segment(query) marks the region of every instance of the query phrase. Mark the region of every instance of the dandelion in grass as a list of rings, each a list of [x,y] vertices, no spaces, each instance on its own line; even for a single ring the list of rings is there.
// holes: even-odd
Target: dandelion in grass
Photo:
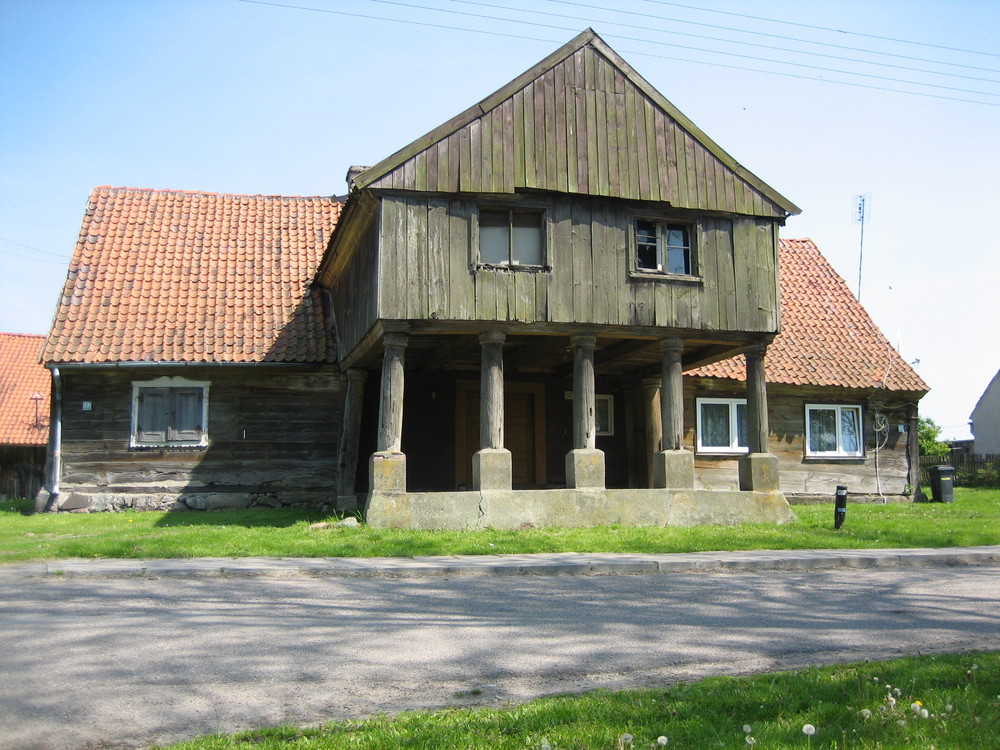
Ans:
[[[919,714],[922,708],[922,702],[918,701],[914,701],[910,706],[911,710],[914,714]]]
[[[626,750],[632,747],[633,736],[628,733],[624,733],[619,737],[618,744],[618,750]]]
[[[666,746],[668,744],[669,740],[666,736],[659,736],[656,741],[658,745],[662,746]]]
[[[756,739],[752,736],[750,735],[746,735],[745,740],[746,745],[750,747],[751,747],[756,744]]]
[[[905,727],[907,722],[903,719],[899,719],[898,721],[897,719],[897,725],[901,727]]]
[[[868,719],[872,718],[872,711],[866,708],[861,710],[860,714],[864,719]]]
[[[921,709],[920,714],[922,718],[929,718],[932,716],[931,715],[927,709]]]
[[[752,733],[752,729],[751,725],[747,724],[746,723],[743,727],[743,732],[746,734],[750,734]]]
[[[542,738],[540,745],[540,750],[552,750],[551,746],[547,738]]]
[[[805,724],[802,729],[803,734],[810,737],[816,734],[816,729],[814,725],[810,724]]]

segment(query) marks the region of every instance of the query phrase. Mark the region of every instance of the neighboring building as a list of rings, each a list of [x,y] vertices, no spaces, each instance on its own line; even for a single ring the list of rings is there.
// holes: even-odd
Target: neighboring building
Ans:
[[[36,495],[42,484],[48,438],[51,380],[49,373],[41,363],[40,356],[45,337],[40,335],[0,333],[0,498],[31,498]]]
[[[768,391],[770,434],[768,451],[779,458],[780,488],[789,497],[821,495],[829,498],[840,483],[852,493],[878,495],[913,495],[919,480],[919,444],[916,425],[918,402],[929,388],[890,344],[849,289],[811,240],[781,239],[779,258],[782,307],[782,331],[769,347],[765,363]],[[745,400],[742,383],[745,366],[738,358],[708,365],[686,373],[688,445],[696,451],[697,472],[700,486],[732,486],[738,478],[733,454],[746,450],[738,423]]]
[[[1000,371],[998,371],[984,391],[977,403],[970,417],[970,429],[974,438],[973,451],[975,455],[984,456],[991,456],[1000,455]]]
[[[371,525],[410,527],[775,522],[792,518],[778,480],[779,460],[769,453],[765,351],[779,330],[778,229],[798,208],[746,170],[686,118],[589,30],[492,95],[374,167],[351,169],[347,201],[99,188],[93,193],[44,357],[62,391],[53,411],[61,429],[62,464],[52,472],[50,508],[202,508],[264,504],[362,505]],[[743,386],[733,384],[733,362],[699,380],[748,403],[724,402],[745,415],[748,454],[736,460],[737,479],[698,490],[691,440],[694,412],[681,374],[744,352]],[[862,379],[843,383],[845,399],[803,413],[823,447],[830,410],[837,426],[875,418],[869,370]],[[836,471],[869,461],[864,457],[834,455]],[[854,303],[842,325],[849,331],[861,307]]]

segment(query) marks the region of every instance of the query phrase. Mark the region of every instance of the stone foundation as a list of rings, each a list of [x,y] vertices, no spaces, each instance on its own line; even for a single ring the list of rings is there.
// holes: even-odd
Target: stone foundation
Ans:
[[[781,492],[643,489],[559,489],[555,490],[484,491],[412,493],[370,493],[365,510],[367,524],[375,528],[464,529],[486,528],[515,529],[525,524],[541,527],[581,527],[617,524],[631,526],[666,526],[731,525],[750,522],[779,524],[794,521],[795,515]]]
[[[127,510],[146,511],[191,511],[270,507],[275,508],[284,507],[318,509],[329,512],[340,509],[338,499],[333,493],[305,491],[168,493],[164,492],[132,492],[74,491],[68,494],[60,494],[50,511],[86,513],[93,512],[119,512]]]

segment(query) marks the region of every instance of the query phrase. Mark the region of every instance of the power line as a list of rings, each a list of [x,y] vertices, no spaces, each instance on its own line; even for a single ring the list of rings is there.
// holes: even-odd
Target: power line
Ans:
[[[613,8],[579,2],[575,0],[548,0],[548,2],[630,15],[702,27],[736,32],[744,34],[800,43],[864,53],[913,61],[987,72],[998,73],[999,69],[974,66],[927,58],[916,57],[859,47],[810,40],[766,32],[749,30],[726,26],[633,11],[623,11]],[[806,27],[822,29],[824,27],[810,27]],[[451,0],[457,2],[462,0]]]
[[[59,265],[65,265],[66,261],[58,261],[24,255],[13,252],[8,250],[0,249],[0,254],[6,255],[19,258],[26,259],[31,261],[47,263]]]
[[[618,34],[608,34],[609,37],[682,49],[711,54],[722,55],[761,62],[792,66],[897,83],[901,83],[982,96],[1000,97],[1000,93],[995,93],[897,78],[869,73],[862,73],[815,65],[779,60],[732,52],[725,52],[662,41],[646,39]],[[408,3],[401,0],[369,0],[375,3],[470,17],[479,19],[501,21],[511,23],[572,32],[573,28],[522,20]],[[484,3],[473,2],[474,6]]]
[[[861,59],[805,50],[786,49],[785,52],[869,65],[990,83],[1000,83],[999,79],[952,73],[884,62]],[[601,24],[653,31],[659,33],[773,50],[773,45],[764,44],[666,29],[652,29],[647,25],[632,24],[613,21],[602,20]],[[676,21],[682,23],[693,23],[678,19],[604,8],[566,0],[549,0],[552,2],[624,14],[629,16],[636,15],[668,21]],[[586,22],[591,23],[590,19],[542,11],[523,9],[511,9],[520,12]],[[450,2],[492,8],[509,8],[504,6],[470,0],[449,0]],[[794,41],[834,48],[871,52],[863,49],[833,45],[794,38]],[[754,34],[758,33],[728,27],[697,24],[741,33]],[[904,59],[919,60],[934,63],[939,61],[890,55]],[[775,37],[777,35],[763,34],[763,36]],[[793,39],[789,37],[776,37],[783,39]],[[973,68],[979,70],[991,70],[989,69]]]
[[[634,50],[621,50],[631,54],[748,72],[779,76],[886,92],[995,107],[1000,105],[995,103],[917,91],[910,91],[849,81],[842,81],[784,72],[724,64]],[[242,2],[281,8],[314,12],[371,20],[456,31],[547,43],[558,43],[558,40],[527,36],[519,34],[455,26],[444,24],[347,12],[329,9],[301,6],[261,0],[238,0]],[[563,31],[574,30],[563,27],[534,24]]]
[[[975,50],[971,50],[903,39],[882,36],[833,28],[769,18],[682,4],[663,0],[644,0],[648,2],[695,10],[739,17],[806,28],[881,40],[965,53],[996,57],[1000,57],[1000,54]]]
[[[16,246],[59,258],[66,259],[64,254],[56,253],[31,246],[1,237],[0,236],[0,241],[2,241]]]

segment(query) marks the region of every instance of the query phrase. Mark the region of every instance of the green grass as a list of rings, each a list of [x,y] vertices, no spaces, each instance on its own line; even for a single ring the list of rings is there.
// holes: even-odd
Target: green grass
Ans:
[[[748,748],[751,736],[754,750],[796,748],[854,750],[997,748],[1000,735],[1000,653],[916,657],[884,662],[808,669],[746,677],[722,677],[664,688],[613,692],[603,691],[542,699],[518,706],[411,712],[356,721],[330,723],[317,728],[282,727],[192,740],[172,746],[172,750],[315,750],[411,748],[415,749],[514,750],[605,750],[658,748],[658,737],[668,738],[667,749]],[[925,718],[910,708],[918,700],[929,715]],[[816,728],[813,737],[802,733],[806,723]]]
[[[266,556],[396,556],[554,552],[635,552],[658,553],[720,550],[974,546],[1000,544],[1000,490],[957,488],[953,504],[850,504],[843,529],[833,531],[833,505],[795,506],[798,522],[782,526],[749,524],[732,527],[662,528],[636,527],[606,527],[591,529],[484,530],[459,532],[386,530],[334,527],[311,531],[309,525],[324,518],[312,512],[266,509],[179,513],[147,512],[30,515],[30,501],[0,502],[0,563],[73,557],[150,558]]]

